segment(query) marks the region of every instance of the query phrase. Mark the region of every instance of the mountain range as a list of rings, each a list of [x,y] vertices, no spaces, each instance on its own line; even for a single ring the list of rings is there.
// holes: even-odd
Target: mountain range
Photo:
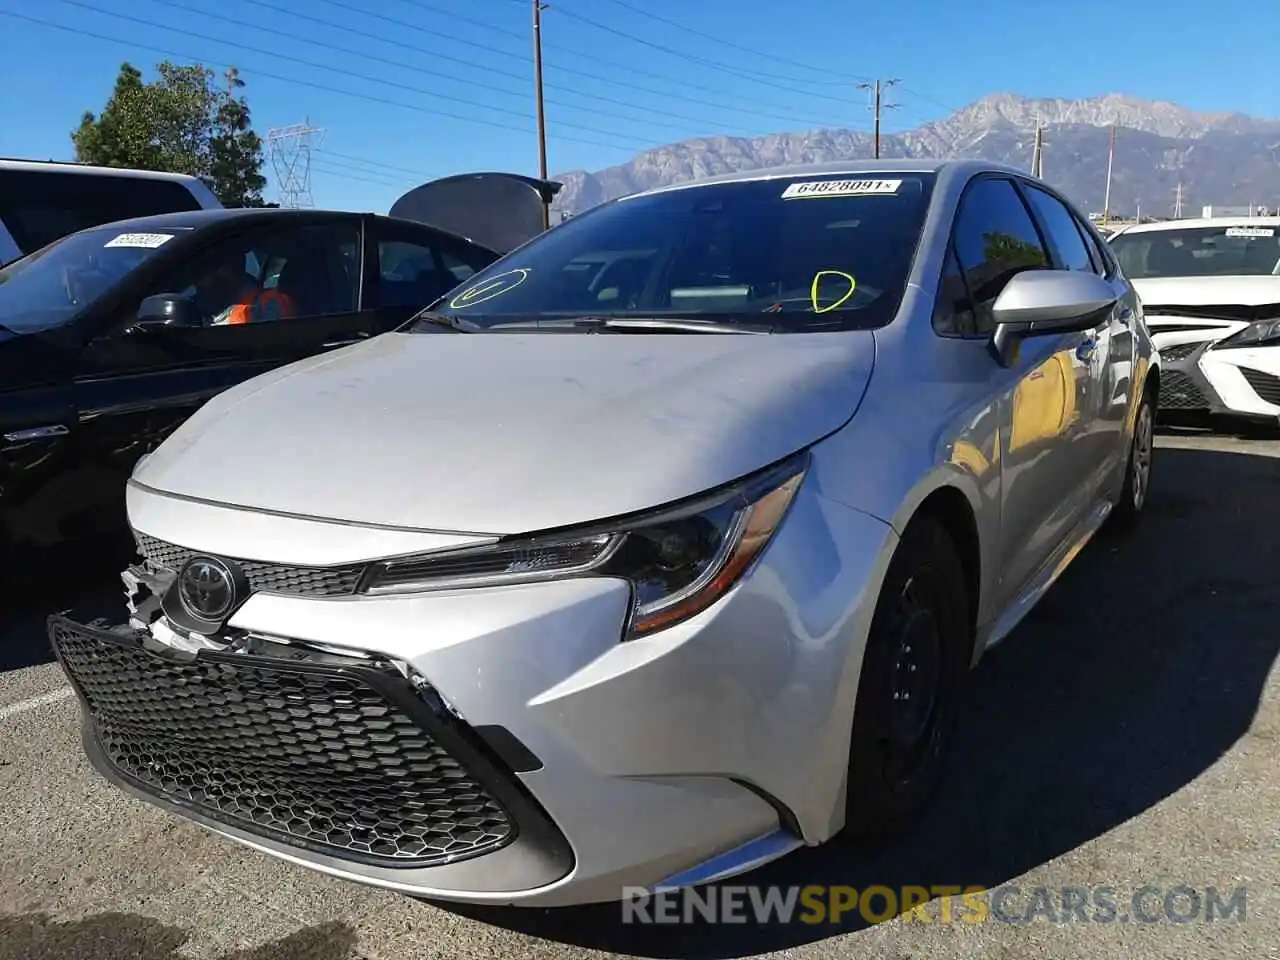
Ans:
[[[906,131],[881,135],[882,158],[981,158],[1030,169],[1037,121],[1043,126],[1042,175],[1087,212],[1103,210],[1110,129],[1116,127],[1110,210],[1113,216],[1171,216],[1178,186],[1182,185],[1183,215],[1198,215],[1204,205],[1280,206],[1280,120],[1258,118],[1235,112],[1201,113],[1173,103],[1141,100],[1118,93],[1078,100],[1026,97],[997,92],[949,116]],[[727,172],[872,157],[874,137],[868,132],[845,129],[821,129],[748,138],[713,136],[690,139],[644,151],[629,162],[594,172],[574,170],[556,176],[564,185],[553,208],[573,215],[607,200],[645,189]]]

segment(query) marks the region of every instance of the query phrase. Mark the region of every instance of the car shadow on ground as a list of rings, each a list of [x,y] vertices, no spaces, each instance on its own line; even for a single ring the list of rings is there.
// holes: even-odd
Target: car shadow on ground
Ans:
[[[139,915],[119,913],[102,913],[64,923],[42,913],[0,917],[0,960],[181,960],[185,955],[181,949],[190,937],[184,930]],[[357,935],[349,927],[335,922],[301,929],[286,937],[253,949],[233,950],[221,956],[217,960],[357,960]]]
[[[1280,458],[1163,447],[1158,453],[1150,512],[1130,538],[1098,537],[1007,642],[991,652],[975,673],[950,778],[940,798],[912,836],[890,848],[858,855],[833,846],[805,849],[728,884],[888,886],[998,886],[1101,835],[1170,796],[1205,771],[1248,730],[1280,646],[1280,593],[1274,582],[1280,563]],[[744,957],[800,945],[867,925],[854,909],[839,924],[623,924],[620,904],[547,910],[435,904],[473,919],[568,944],[649,957],[714,958]]]

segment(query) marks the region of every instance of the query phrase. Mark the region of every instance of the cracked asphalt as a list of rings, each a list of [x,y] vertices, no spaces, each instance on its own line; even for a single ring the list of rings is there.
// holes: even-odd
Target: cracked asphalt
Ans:
[[[1132,538],[1091,543],[1028,620],[976,670],[950,784],[919,830],[896,846],[857,856],[834,849],[803,850],[731,884],[851,886],[984,886],[1005,903],[982,923],[954,922],[962,901],[934,899],[920,914],[869,925],[854,909],[838,923],[627,925],[618,906],[548,911],[442,907],[348,884],[276,862],[125,797],[92,774],[79,748],[77,708],[43,638],[43,615],[62,607],[90,617],[117,612],[114,557],[90,556],[0,614],[0,960],[423,960],[427,958],[744,957],[773,953],[794,958],[1169,958],[1280,958],[1280,587],[1280,441],[1167,434],[1160,439],[1150,513]],[[1245,890],[1243,917],[1143,923],[1127,912],[1135,890]],[[1025,922],[1037,890],[1096,889],[1112,887],[1123,918],[1107,924],[1046,909]]]

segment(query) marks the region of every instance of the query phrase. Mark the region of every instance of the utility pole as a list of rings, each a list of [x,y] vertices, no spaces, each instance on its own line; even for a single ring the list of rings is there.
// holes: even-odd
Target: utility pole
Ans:
[[[305,121],[284,127],[270,128],[265,138],[265,144],[276,179],[281,208],[301,208],[314,206],[310,184],[311,154],[323,139],[324,130]]]
[[[1175,189],[1175,201],[1173,214],[1173,218],[1177,220],[1182,218],[1183,210],[1183,186],[1180,182]]]
[[[873,99],[874,125],[874,158],[880,159],[881,124],[882,114],[884,110],[896,108],[899,104],[883,102],[883,91],[889,87],[899,83],[899,79],[890,79],[882,81],[878,79],[872,83],[859,83],[856,88],[871,91]]]
[[[541,30],[541,12],[548,7],[539,0],[532,0],[532,6],[536,107],[539,160],[539,175],[541,180],[547,181],[548,175],[545,117],[543,87]],[[548,229],[550,225],[550,215],[549,204],[545,202],[541,205],[543,209],[543,229]]]
[[[1039,117],[1037,114],[1031,173],[1034,177],[1043,178],[1043,169],[1042,162],[1044,141],[1043,134],[1043,128]]]
[[[1106,183],[1103,214],[1103,224],[1106,225],[1109,221],[1110,202],[1116,130],[1114,123],[1110,129],[1110,131]]]

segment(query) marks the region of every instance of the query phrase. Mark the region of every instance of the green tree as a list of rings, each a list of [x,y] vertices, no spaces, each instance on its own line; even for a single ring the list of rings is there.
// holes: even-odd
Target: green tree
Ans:
[[[262,141],[253,130],[249,105],[240,91],[246,86],[234,68],[227,70],[219,86],[217,73],[201,65],[179,66],[165,60],[156,67],[157,79],[145,83],[140,71],[128,63],[122,64],[112,93],[100,114],[86,112],[71,135],[78,161],[102,165],[182,173],[206,178],[224,206],[263,206]]]

